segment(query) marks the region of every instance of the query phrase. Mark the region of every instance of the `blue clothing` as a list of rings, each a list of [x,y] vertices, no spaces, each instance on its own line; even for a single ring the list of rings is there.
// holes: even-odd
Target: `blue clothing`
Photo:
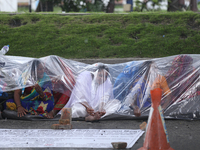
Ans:
[[[151,102],[151,98],[149,93],[147,94],[146,95],[147,84],[146,77],[147,77],[151,62],[147,61],[143,62],[144,61],[139,62],[137,61],[133,61],[133,62],[126,66],[123,70],[119,75],[116,80],[114,85],[114,89],[113,94],[114,92],[114,98],[119,100],[123,103],[127,97],[128,96],[129,96],[136,99],[136,102],[139,108],[143,107],[147,107],[150,106]]]
[[[130,89],[132,82],[136,79],[139,74],[139,71],[141,67],[143,64],[143,62],[134,61],[132,62],[124,68],[122,72],[118,75],[117,79],[115,80],[113,94],[114,92],[114,98],[119,100],[122,101],[123,101],[126,96],[127,96],[130,91]]]

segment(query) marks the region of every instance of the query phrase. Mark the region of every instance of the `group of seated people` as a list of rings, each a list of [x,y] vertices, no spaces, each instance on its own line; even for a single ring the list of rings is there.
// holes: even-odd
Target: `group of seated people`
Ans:
[[[16,80],[15,86],[16,84],[16,89],[12,91],[13,93],[13,97],[8,99],[3,105],[4,109],[12,110],[17,112],[17,117],[22,117],[28,114],[33,115],[39,115],[46,118],[53,118],[65,105],[68,101],[71,94],[72,87],[73,87],[75,82],[73,74],[65,65],[62,60],[56,57],[52,57],[58,68],[63,68],[62,74],[63,73],[60,77],[56,75],[49,69],[47,69],[47,64],[43,63],[41,60],[37,59],[32,60],[25,65],[21,74]]]
[[[164,111],[168,109],[171,104],[176,103],[198,94],[197,90],[188,95],[182,93],[188,93],[187,89],[197,82],[198,76],[198,70],[192,66],[193,62],[192,56],[184,55],[178,55],[173,60],[170,67],[165,75],[159,72],[158,64],[153,61],[144,61],[138,62],[134,61],[128,64],[118,76],[113,84],[111,80],[111,75],[108,66],[98,63],[93,69],[93,71],[85,70],[76,75],[68,68],[64,64],[61,60],[57,61],[63,70],[63,74],[64,78],[55,78],[52,72],[47,70],[47,65],[38,59],[34,60],[30,62],[31,73],[29,77],[21,75],[19,80],[22,88],[14,90],[14,96],[12,99],[8,99],[4,104],[4,109],[7,109],[17,111],[18,117],[21,117],[28,114],[35,115],[39,115],[45,118],[54,118],[57,114],[61,114],[61,108],[72,108],[72,118],[78,118],[80,117],[85,118],[85,121],[96,121],[106,116],[116,113],[120,114],[133,112],[131,115],[138,117],[151,106],[151,99],[150,90],[157,88],[162,89],[163,94],[161,102],[161,105]]]

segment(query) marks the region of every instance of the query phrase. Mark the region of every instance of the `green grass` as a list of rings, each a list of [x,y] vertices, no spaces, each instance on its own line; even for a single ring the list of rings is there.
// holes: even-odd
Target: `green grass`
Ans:
[[[43,57],[49,55],[57,55],[66,58],[115,58],[138,57],[162,57],[180,54],[200,54],[199,48],[200,46],[200,33],[199,29],[200,23],[200,16],[198,13],[190,12],[176,12],[172,13],[162,12],[151,12],[139,13],[133,12],[135,13],[123,14],[102,14],[80,15],[65,15],[51,14],[45,15],[33,13],[29,13],[14,15],[0,14],[0,47],[9,44],[10,48],[8,55],[24,56],[31,57]]]
[[[123,8],[123,5],[115,5],[115,8]]]
[[[29,12],[29,8],[24,6],[22,7],[18,7],[18,13],[28,13]]]
[[[22,7],[18,7],[18,9],[17,13],[28,13],[29,11],[29,7],[24,7],[26,6]],[[53,11],[54,12],[47,12],[50,13],[62,13],[62,11],[60,7],[56,6],[54,6]],[[34,12],[33,9],[32,12]],[[43,12],[42,12],[40,13],[45,13]],[[39,13],[39,12],[38,11],[38,13]]]

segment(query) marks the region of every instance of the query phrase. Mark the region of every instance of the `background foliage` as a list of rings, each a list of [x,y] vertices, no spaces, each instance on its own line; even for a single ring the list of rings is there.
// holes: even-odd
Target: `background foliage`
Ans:
[[[47,5],[49,4],[53,6],[57,6],[61,8],[63,10],[61,11],[70,12],[77,12],[94,11],[92,12],[104,11],[105,9],[105,7],[103,3],[103,0],[41,0],[41,3],[40,4],[48,6]]]
[[[33,57],[43,57],[49,55],[57,55],[66,58],[108,58],[147,57],[161,57],[179,54],[200,54],[200,32],[199,28],[200,24],[200,16],[198,13],[190,12],[184,12],[164,13],[160,12],[152,13],[147,13],[114,14],[99,14],[77,15],[40,14],[32,13],[33,14],[28,13],[15,15],[4,14],[0,14],[0,48],[8,44],[10,45],[10,49],[7,55],[11,55]]]

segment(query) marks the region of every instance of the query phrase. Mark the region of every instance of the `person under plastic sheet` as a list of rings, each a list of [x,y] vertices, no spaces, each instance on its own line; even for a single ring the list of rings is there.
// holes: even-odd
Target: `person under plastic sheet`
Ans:
[[[133,109],[133,114],[138,117],[141,115],[141,110],[150,107],[151,103],[151,99],[150,94],[147,89],[149,87],[147,79],[150,68],[152,61],[145,61],[139,62],[133,61],[133,62],[127,65],[119,75],[116,80],[114,86],[114,97],[122,102],[122,106],[120,110],[118,111],[121,113],[130,113],[130,109]]]
[[[16,88],[18,86],[16,82],[15,81],[16,78],[20,78],[18,77],[21,75],[20,66],[17,64],[15,64],[11,62],[5,60],[2,62],[0,62],[0,111],[3,111],[3,105],[7,99],[12,98],[13,96],[13,91],[10,91],[10,89]],[[15,66],[15,68],[12,67]]]
[[[20,67],[18,65],[8,62],[10,63],[5,63],[9,65],[4,68],[4,66],[1,70],[0,81],[0,92],[1,90],[0,95],[1,95],[0,98],[1,103],[0,103],[1,110],[2,112],[5,108],[5,102],[9,99],[13,99],[14,95],[14,91],[13,89],[18,87],[19,86],[19,82],[16,82],[16,78],[17,80],[21,75],[22,73]],[[17,68],[12,68],[14,66]]]
[[[77,78],[75,86],[73,90],[69,101],[65,106],[66,108],[71,106],[72,110],[72,118],[74,118],[85,117],[85,121],[96,121],[105,116],[111,114],[115,112],[120,108],[121,104],[119,100],[113,99],[113,90],[111,81],[109,75],[109,70],[107,66],[99,63],[96,70],[92,72],[88,71],[85,71],[79,74]]]
[[[29,74],[28,71],[30,69],[24,71],[24,74],[22,73],[21,77],[18,82],[21,82],[23,89],[19,89],[14,91],[14,99],[8,99],[4,105],[5,108],[11,110],[17,110],[18,116],[19,117],[21,117],[27,114],[36,115],[40,115],[44,117],[46,117],[48,112],[50,112],[54,107],[54,99],[52,89],[52,85],[51,81],[49,77],[44,71],[44,66],[42,62],[38,60],[34,60],[28,63],[32,63],[31,66],[31,76],[26,76]],[[33,86],[29,86],[29,84],[31,85],[36,84]]]
[[[60,75],[56,74],[60,71],[55,72],[51,71],[47,74],[50,74],[53,86],[53,90],[54,100],[55,101],[53,110],[47,114],[47,118],[54,118],[59,111],[64,107],[69,100],[71,93],[72,90],[74,86],[75,82],[74,76],[69,66],[66,65],[59,57],[55,56],[51,56],[51,61],[52,59],[53,64],[51,64],[51,68],[56,67],[57,69],[61,69],[60,73],[63,73]],[[47,69],[49,70],[51,69]],[[47,65],[46,66],[47,68]]]
[[[198,71],[192,66],[193,62],[193,58],[187,55],[177,55],[173,60],[170,68],[164,76],[159,74],[158,73],[157,77],[153,83],[151,89],[160,88],[163,90],[163,96],[161,102],[162,109],[165,110],[172,104],[176,101],[181,101],[184,99],[180,97],[182,97],[186,91],[190,90],[190,88],[191,86],[198,77],[199,75]],[[190,93],[192,95],[188,95],[188,97],[191,97],[193,95]]]

